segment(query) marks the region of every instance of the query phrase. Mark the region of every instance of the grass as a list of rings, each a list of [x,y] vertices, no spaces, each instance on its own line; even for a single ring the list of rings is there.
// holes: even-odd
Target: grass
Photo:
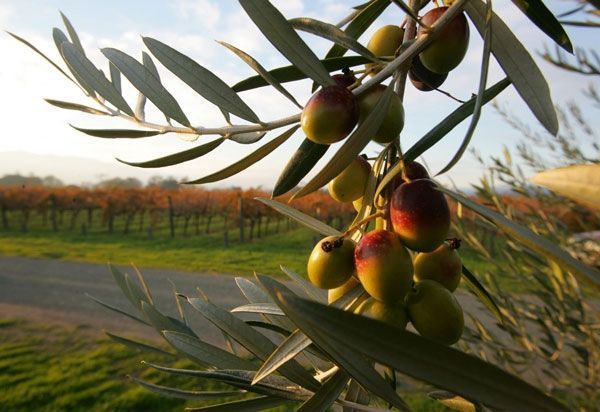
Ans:
[[[180,411],[187,407],[197,407],[239,399],[241,397],[206,401],[189,401],[161,396],[150,392],[127,379],[127,374],[133,374],[143,379],[160,385],[175,386],[180,389],[213,391],[232,390],[229,386],[208,380],[199,379],[193,380],[177,378],[143,367],[139,361],[144,360],[182,368],[195,368],[194,364],[187,360],[165,361],[165,357],[136,351],[80,328],[73,328],[6,319],[0,319],[0,408],[7,411],[74,411],[89,410],[98,411]],[[444,407],[420,394],[410,394],[406,399],[415,411],[448,411]],[[286,411],[296,409],[298,405],[290,404],[271,411]]]

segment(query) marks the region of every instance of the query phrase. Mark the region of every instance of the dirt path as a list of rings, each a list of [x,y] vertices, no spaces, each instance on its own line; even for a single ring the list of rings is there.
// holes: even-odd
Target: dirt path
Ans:
[[[58,260],[0,256],[0,317],[24,319],[53,324],[65,324],[88,329],[91,334],[104,330],[125,336],[155,340],[161,338],[154,330],[113,312],[100,306],[84,295],[86,293],[107,303],[135,314],[131,306],[116,285],[106,265],[62,261]],[[141,269],[158,307],[174,317],[177,313],[169,280],[173,282],[181,293],[197,296],[196,287],[200,288],[219,306],[229,309],[246,302],[236,286],[233,277],[159,269]],[[220,332],[197,314],[188,311],[194,330],[200,331],[204,339],[220,345],[223,341]],[[479,319],[491,319],[485,309],[470,294],[459,292],[458,297],[466,312],[475,313]],[[131,268],[121,267],[122,270],[132,272]]]

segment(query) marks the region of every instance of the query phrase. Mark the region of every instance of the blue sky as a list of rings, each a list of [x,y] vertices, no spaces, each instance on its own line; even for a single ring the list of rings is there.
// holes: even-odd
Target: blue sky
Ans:
[[[85,127],[132,127],[126,123],[56,109],[43,102],[44,97],[87,103],[77,90],[42,60],[5,34],[0,34],[3,63],[0,67],[0,88],[5,96],[0,102],[0,112],[5,120],[0,140],[0,154],[5,154],[0,165],[0,175],[14,172],[44,174],[55,173],[68,182],[90,181],[95,176],[136,176],[142,178],[157,174],[197,178],[217,170],[240,158],[258,146],[243,146],[228,142],[206,157],[174,167],[149,172],[118,165],[114,157],[137,161],[149,159],[189,148],[192,144],[173,135],[160,136],[138,141],[109,141],[88,137],[72,130],[67,123]],[[253,74],[239,59],[212,40],[223,40],[233,44],[254,56],[268,69],[283,65],[285,61],[252,24],[235,1],[196,0],[104,2],[0,0],[0,28],[17,33],[30,40],[56,61],[61,61],[51,39],[52,27],[63,27],[58,11],[62,10],[76,27],[90,58],[101,68],[106,69],[107,64],[98,49],[102,47],[116,47],[138,58],[143,48],[140,35],[155,37],[183,52],[214,71],[230,84]],[[409,85],[405,99],[406,125],[402,137],[404,147],[408,147],[458,105],[439,93],[420,93]],[[299,132],[276,152],[248,170],[220,184],[224,186],[239,185],[272,187],[278,173],[303,138]],[[224,124],[219,112],[164,69],[159,67],[164,84],[179,101],[183,109],[195,125],[218,126]],[[512,146],[519,138],[488,105],[484,110],[479,127],[473,138],[473,146],[484,154],[500,153],[503,145]],[[469,51],[463,63],[452,73],[442,88],[464,99],[476,91],[480,64],[481,40],[473,29]],[[273,2],[288,17],[308,16],[335,23],[348,12],[346,2],[323,0],[315,1],[283,0]],[[494,8],[531,51],[541,50],[550,41],[527,21],[509,0],[495,0]],[[554,99],[557,104],[581,98],[581,91],[592,80],[556,69],[541,60],[539,65],[550,82]],[[264,88],[256,91],[243,93],[242,97],[253,107],[262,119],[273,119],[295,113],[297,109],[275,91]],[[424,156],[433,172],[440,170],[454,154],[468,126],[467,121]],[[468,153],[448,175],[462,187],[477,181],[482,172]],[[512,88],[497,100],[536,129],[537,123]],[[403,14],[396,6],[390,6],[384,15],[361,39],[365,44],[373,30],[385,24],[400,24]],[[89,159],[89,167],[84,170],[53,167],[57,155]],[[589,30],[568,28],[571,38],[576,47],[593,47],[594,37]],[[309,98],[308,82],[297,82],[288,86],[301,103]],[[323,55],[331,44],[312,36],[302,36],[319,55]],[[503,77],[500,68],[494,62],[490,72],[489,85]],[[567,10],[570,3],[554,1],[546,3],[556,12]],[[47,156],[48,162],[30,162],[24,152]],[[137,94],[131,87],[125,87],[125,96],[133,105]],[[157,120],[161,118],[153,108],[147,107],[148,117]],[[366,152],[374,153],[378,147],[370,144]],[[197,141],[212,139],[206,135]]]

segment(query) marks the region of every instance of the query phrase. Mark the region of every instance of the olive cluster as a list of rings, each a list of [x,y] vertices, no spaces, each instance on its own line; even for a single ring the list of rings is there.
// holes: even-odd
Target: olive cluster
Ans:
[[[315,246],[309,258],[307,268],[309,278],[316,286],[329,290],[329,302],[333,302],[360,283],[370,297],[359,305],[356,312],[404,329],[409,321],[422,336],[449,345],[456,343],[461,337],[464,327],[463,310],[453,294],[461,280],[462,262],[457,251],[460,241],[448,238],[450,226],[450,211],[447,201],[422,165],[416,162],[407,162],[401,175],[392,182],[393,192],[384,209],[385,223],[365,233],[356,244],[348,235],[326,237]],[[337,84],[323,88],[313,95],[303,110],[301,124],[308,138],[317,143],[330,144],[344,139],[373,109],[385,89],[382,85],[375,86],[356,98],[350,90],[359,81],[350,73],[333,76]],[[412,83],[420,90],[429,91],[440,86],[450,72],[462,61],[468,45],[469,31],[465,16],[461,14],[452,20],[412,62],[409,73]],[[366,157],[358,157],[327,185],[330,195],[339,202],[352,202],[357,211],[361,210],[365,188],[372,168]],[[399,135],[404,125],[404,113],[401,98],[394,93],[385,117],[372,140],[384,144],[393,142]],[[397,26],[384,26],[374,33],[367,47],[376,55],[382,57],[395,57],[402,43],[405,31]],[[438,7],[425,14],[421,22],[430,27],[446,11],[447,7]],[[365,73],[373,74],[382,68],[375,64],[365,66]],[[427,35],[422,27],[416,36]]]

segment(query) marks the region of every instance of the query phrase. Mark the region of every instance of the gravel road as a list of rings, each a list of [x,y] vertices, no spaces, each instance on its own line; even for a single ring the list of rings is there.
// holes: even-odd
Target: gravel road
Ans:
[[[102,307],[87,297],[85,293],[119,308],[136,313],[115,283],[106,265],[63,261],[58,260],[0,256],[0,318],[27,319],[48,324],[66,324],[84,328],[91,332],[104,330],[129,337],[157,340],[161,337],[152,329]],[[145,269],[141,270],[160,310],[172,316],[177,316],[170,280],[176,285],[180,293],[197,296],[196,287],[202,289],[212,301],[227,309],[245,303],[244,299],[238,289],[232,276],[185,272],[161,269]],[[223,344],[223,338],[219,331],[191,309],[188,311],[193,329],[201,332],[203,339],[216,344]],[[457,296],[465,312],[475,313],[479,319],[493,323],[490,316],[480,303],[467,293],[458,292]],[[129,267],[120,267],[124,271],[133,272]]]

